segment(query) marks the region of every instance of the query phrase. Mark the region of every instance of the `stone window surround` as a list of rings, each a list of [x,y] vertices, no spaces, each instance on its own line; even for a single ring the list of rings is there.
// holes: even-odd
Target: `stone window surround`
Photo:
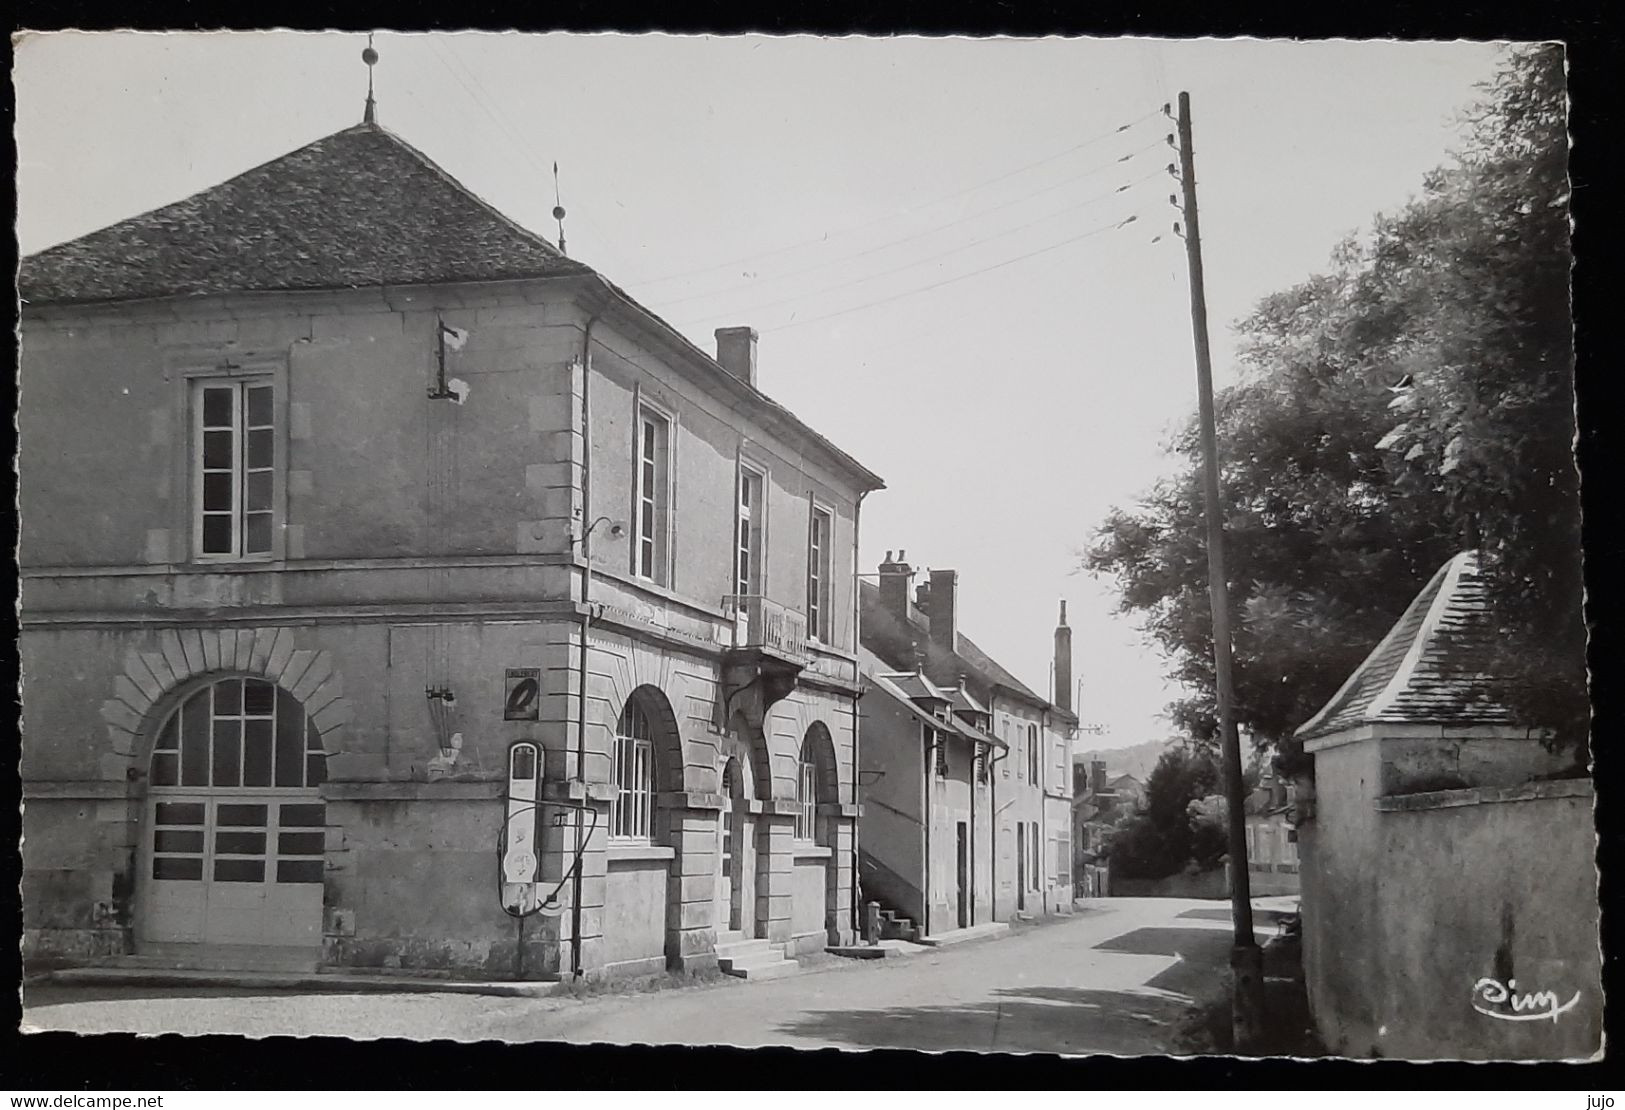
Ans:
[[[288,364],[285,354],[212,346],[173,351],[166,361],[165,374],[174,384],[168,424],[179,433],[171,436],[168,558],[162,562],[212,567],[271,562],[287,558],[287,477],[289,464],[290,412]],[[200,384],[212,381],[240,381],[263,378],[273,387],[273,435],[272,545],[269,553],[236,556],[200,555],[198,491],[193,484],[201,443],[195,443],[195,396]],[[148,562],[161,552],[147,551]]]
[[[205,681],[234,674],[265,679],[287,690],[304,708],[308,719],[318,730],[329,758],[343,750],[337,742],[339,730],[350,721],[350,707],[330,651],[295,648],[295,629],[276,626],[232,629],[163,629],[156,633],[159,651],[127,650],[123,672],[114,677],[113,696],[102,702],[101,715],[108,729],[110,751],[100,762],[101,779],[145,782],[151,746],[168,710]]]

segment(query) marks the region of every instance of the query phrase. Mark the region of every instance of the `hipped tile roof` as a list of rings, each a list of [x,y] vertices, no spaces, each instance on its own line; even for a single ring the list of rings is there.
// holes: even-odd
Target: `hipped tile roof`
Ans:
[[[877,688],[906,706],[912,714],[938,731],[956,733],[965,739],[990,745],[1007,750],[1009,745],[1002,740],[965,722],[951,713],[945,719],[934,716],[918,704],[923,700],[943,701],[946,692],[937,687],[923,676],[916,673],[876,673],[868,676],[868,680]]]
[[[590,272],[474,195],[410,145],[376,124],[363,123],[326,137],[177,202],[21,259],[20,296],[29,304],[73,303],[256,291],[291,291],[517,279]]]
[[[1477,551],[1460,552],[1439,570],[1332,699],[1296,732],[1299,739],[1308,740],[1367,724],[1386,723],[1488,725],[1512,723],[1513,715],[1498,696],[1506,680],[1496,673],[1496,631]]]
[[[25,305],[78,304],[237,293],[310,291],[588,276],[700,358],[715,361],[616,286],[483,201],[407,142],[375,123],[362,123],[325,137],[185,199],[21,259],[18,288]],[[768,412],[827,452],[835,464],[854,473],[865,490],[885,488],[882,480],[780,404],[716,366],[732,388],[750,389]]]

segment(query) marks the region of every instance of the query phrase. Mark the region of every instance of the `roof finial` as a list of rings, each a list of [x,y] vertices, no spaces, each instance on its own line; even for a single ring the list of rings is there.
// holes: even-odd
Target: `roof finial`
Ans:
[[[554,161],[553,166],[553,172],[555,188],[555,205],[552,212],[558,226],[558,248],[561,254],[567,254],[567,250],[564,229],[564,220],[566,212],[560,199],[558,162]]]
[[[368,68],[368,88],[364,111],[364,124],[376,124],[376,108],[373,85],[373,68],[376,64],[379,56],[373,45],[373,33],[368,33],[368,44],[362,53],[362,59]]]

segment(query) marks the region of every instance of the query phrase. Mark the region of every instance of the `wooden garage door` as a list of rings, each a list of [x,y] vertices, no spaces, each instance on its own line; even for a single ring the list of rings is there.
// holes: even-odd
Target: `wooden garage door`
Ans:
[[[154,747],[144,849],[143,895],[137,936],[146,942],[315,947],[320,944],[326,811],[317,789],[326,771],[319,737],[294,698],[271,683],[232,677],[195,692],[169,717]]]

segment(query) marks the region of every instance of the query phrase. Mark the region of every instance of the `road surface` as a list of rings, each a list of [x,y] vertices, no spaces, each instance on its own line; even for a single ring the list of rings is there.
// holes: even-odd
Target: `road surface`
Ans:
[[[1124,898],[1092,902],[1076,915],[906,957],[860,962],[821,957],[818,966],[796,977],[752,983],[737,980],[655,992],[586,997],[504,998],[453,994],[349,994],[246,991],[221,988],[31,987],[25,993],[24,1029],[93,1032],[278,1034],[522,1041],[561,1040],[582,1043],[888,1048],[1131,1055],[1174,1051],[1177,1028],[1194,1003],[1222,992],[1230,940],[1228,907],[1217,901]]]

